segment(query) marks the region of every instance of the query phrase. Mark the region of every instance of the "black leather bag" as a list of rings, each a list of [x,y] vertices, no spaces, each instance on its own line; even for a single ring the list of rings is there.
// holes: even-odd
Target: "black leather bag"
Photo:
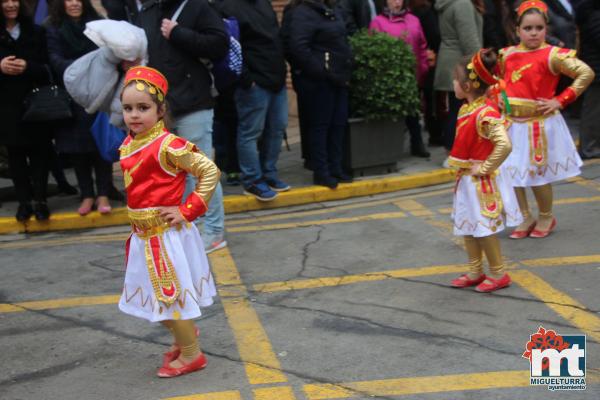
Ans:
[[[33,122],[53,121],[69,119],[73,117],[73,112],[71,106],[71,98],[65,89],[55,84],[50,69],[46,66],[49,77],[49,85],[35,87],[24,99],[24,112],[22,117],[22,121]]]

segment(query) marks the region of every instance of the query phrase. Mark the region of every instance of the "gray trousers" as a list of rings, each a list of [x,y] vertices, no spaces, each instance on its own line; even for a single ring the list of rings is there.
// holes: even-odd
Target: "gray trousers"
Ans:
[[[581,116],[580,135],[580,153],[585,158],[600,158],[600,83],[593,83],[586,91],[584,97]]]

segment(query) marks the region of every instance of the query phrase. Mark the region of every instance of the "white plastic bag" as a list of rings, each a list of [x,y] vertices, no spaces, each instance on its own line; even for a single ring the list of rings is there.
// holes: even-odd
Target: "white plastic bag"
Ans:
[[[144,61],[147,60],[147,39],[144,30],[125,21],[103,20],[96,20],[87,23],[84,33],[87,37],[99,47],[109,47],[117,57],[123,60],[133,61],[139,59]]]

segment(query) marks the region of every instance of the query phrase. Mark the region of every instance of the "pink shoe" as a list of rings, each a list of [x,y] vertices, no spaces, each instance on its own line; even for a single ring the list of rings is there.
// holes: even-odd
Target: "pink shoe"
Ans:
[[[103,205],[100,205],[100,196],[97,200],[96,198],[96,206],[99,213],[103,215],[108,214],[112,211],[112,208],[109,203],[108,205],[108,200],[107,198]]]
[[[78,211],[79,215],[84,216],[88,214],[92,211],[94,203],[92,198],[84,198],[82,202],[80,208],[79,206]]]
[[[538,230],[537,228],[532,230],[532,231],[529,235],[529,237],[534,238],[544,238],[546,237],[553,231],[557,224],[557,222],[556,218],[553,218],[552,222],[548,230],[544,231]]]

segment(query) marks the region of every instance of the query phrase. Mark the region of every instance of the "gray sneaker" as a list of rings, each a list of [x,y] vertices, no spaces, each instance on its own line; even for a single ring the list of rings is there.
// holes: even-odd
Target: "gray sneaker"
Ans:
[[[225,239],[223,234],[202,234],[201,237],[202,237],[206,254],[208,254],[212,252],[223,248],[227,246],[227,243]]]

